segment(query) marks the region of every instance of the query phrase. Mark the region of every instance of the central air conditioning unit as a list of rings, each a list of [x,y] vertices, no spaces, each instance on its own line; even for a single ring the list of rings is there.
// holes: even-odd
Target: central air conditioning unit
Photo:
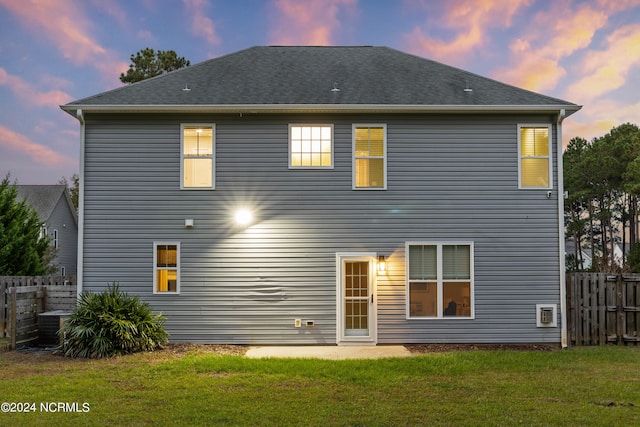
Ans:
[[[39,339],[39,345],[44,346],[57,346],[60,342],[58,335],[58,331],[63,327],[65,322],[73,312],[62,310],[55,310],[53,311],[43,312],[38,315]]]

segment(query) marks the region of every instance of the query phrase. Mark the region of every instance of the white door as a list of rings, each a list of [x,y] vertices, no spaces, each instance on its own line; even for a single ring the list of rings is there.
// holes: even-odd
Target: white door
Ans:
[[[363,253],[352,254],[344,253],[337,255],[337,267],[338,275],[337,279],[338,305],[337,309],[338,317],[337,321],[338,329],[337,338],[338,344],[376,344],[376,330],[377,298],[375,294],[375,254]]]

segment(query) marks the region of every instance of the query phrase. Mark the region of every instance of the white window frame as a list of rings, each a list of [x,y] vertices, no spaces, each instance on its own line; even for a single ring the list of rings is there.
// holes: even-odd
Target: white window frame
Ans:
[[[474,241],[410,241],[405,243],[406,269],[406,319],[411,320],[439,320],[443,319],[450,320],[467,320],[475,318],[475,294],[474,289],[475,285],[474,270]],[[469,279],[470,287],[469,305],[470,309],[470,316],[444,316],[443,286],[443,282],[453,282],[457,280],[443,279],[443,266],[442,247],[452,245],[462,245],[469,246],[470,250],[470,275]],[[436,246],[437,254],[437,274],[435,280],[413,281],[410,278],[410,274],[409,247],[414,245],[427,246]],[[423,282],[436,283],[437,289],[437,303],[436,316],[410,316],[410,282]],[[468,281],[464,278],[464,282]]]
[[[180,278],[181,274],[180,262],[181,254],[181,247],[179,241],[153,241],[153,294],[162,295],[173,295],[180,294],[180,290],[181,282]],[[157,266],[157,250],[158,246],[164,246],[168,245],[176,245],[176,268],[169,268],[171,270],[176,270],[176,291],[157,291],[157,271],[160,270]],[[168,268],[163,268],[161,268],[164,270]]]
[[[53,232],[53,237],[52,244],[55,249],[58,249],[59,247],[59,233],[57,229],[54,229]]]
[[[334,124],[314,124],[302,123],[304,124],[290,123],[288,130],[288,168],[297,170],[302,169],[334,169]],[[302,128],[307,127],[329,127],[331,130],[331,160],[329,166],[296,166],[292,164],[292,130],[294,127],[298,127]]]
[[[181,123],[180,128],[180,190],[193,190],[197,191],[200,190],[214,190],[216,182],[216,150],[216,127],[214,123]],[[209,158],[203,156],[193,157],[184,155],[184,132],[185,128],[194,128],[192,127],[211,128],[212,130],[212,152],[211,156],[212,164],[212,183],[211,187],[186,187],[184,184],[184,164],[185,158]]]
[[[548,123],[530,124],[524,123],[517,125],[517,147],[518,169],[518,188],[523,190],[534,189],[553,189],[553,140],[552,125]],[[521,128],[547,128],[549,137],[548,146],[548,156],[521,156]],[[548,178],[549,186],[522,186],[522,158],[546,158],[548,157],[548,166],[549,174]]]
[[[352,189],[355,190],[374,191],[387,190],[387,159],[388,155],[387,146],[387,125],[382,123],[357,123],[352,125]],[[356,158],[369,159],[383,158],[383,172],[384,176],[383,179],[384,183],[382,187],[356,187]],[[356,157],[356,128],[382,128],[384,137],[383,140],[383,146],[384,156],[362,156]]]

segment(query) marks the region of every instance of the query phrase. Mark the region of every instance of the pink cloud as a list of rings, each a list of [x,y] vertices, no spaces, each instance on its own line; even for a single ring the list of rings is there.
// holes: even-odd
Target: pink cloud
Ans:
[[[515,0],[511,1],[491,0],[478,0],[471,2],[464,0],[455,0],[444,3],[444,10],[442,14],[438,14],[438,21],[427,25],[452,30],[455,35],[450,39],[446,40],[430,36],[427,30],[422,27],[417,27],[405,36],[405,43],[410,51],[438,60],[453,64],[460,64],[469,59],[468,54],[478,47],[485,46],[488,42],[488,29],[499,27],[504,28],[511,26],[513,15],[530,4],[532,0]],[[413,7],[426,10],[435,7],[436,3],[427,3],[414,3]]]
[[[274,20],[272,27],[270,44],[281,45],[319,45],[324,46],[333,44],[333,34],[340,28],[341,24],[339,17],[341,12],[348,11],[356,5],[357,0],[275,0]]]
[[[634,24],[625,26],[613,32],[606,38],[607,44],[604,50],[589,50],[576,69],[583,73],[583,77],[574,82],[567,90],[566,96],[572,99],[576,99],[583,103],[590,101],[606,93],[619,88],[625,84],[629,71],[634,67],[640,67],[640,24]]]
[[[555,88],[561,78],[568,73],[561,64],[561,60],[590,45],[596,32],[607,24],[607,15],[601,11],[595,9],[589,4],[583,4],[575,10],[571,4],[557,2],[549,9],[538,13],[533,17],[532,22],[509,47],[513,55],[509,65],[495,71],[492,77],[534,91],[547,91]]]
[[[67,103],[73,99],[70,95],[60,90],[52,90],[43,92],[39,92],[36,88],[19,77],[8,74],[3,68],[0,68],[0,85],[8,87],[20,101],[30,105],[41,106],[58,106]]]
[[[31,0],[0,0],[1,3],[26,25],[37,32],[45,33],[50,40],[54,41],[65,57],[77,64],[86,64],[89,60],[97,55],[106,53],[106,49],[101,46],[90,37],[90,24],[80,10],[77,3],[67,0],[45,0],[41,1]]]
[[[75,160],[65,157],[43,145],[32,142],[29,138],[10,129],[0,124],[0,147],[9,149],[13,151],[19,152],[29,157],[33,161],[42,165],[51,166],[59,166],[68,165],[70,166],[75,164]]]
[[[92,23],[83,13],[82,4],[71,0],[0,0],[0,4],[13,14],[22,24],[29,28],[34,37],[39,37],[52,43],[59,49],[64,58],[77,65],[89,65],[113,74],[105,75],[111,81],[128,68],[128,64],[117,60],[117,54],[100,45],[92,36]],[[114,68],[118,69],[117,73],[113,73]]]
[[[214,24],[212,20],[205,15],[207,15],[206,10],[207,3],[203,0],[182,0],[186,7],[192,18],[191,31],[194,36],[202,38],[211,46],[219,44],[220,40],[216,33]]]
[[[593,9],[589,6],[584,6],[573,12],[568,8],[567,10],[552,11],[549,13],[542,13],[535,17],[541,27],[537,28],[543,28],[543,23],[551,24],[553,26],[545,28],[545,34],[551,35],[546,44],[541,50],[541,54],[546,57],[562,57],[567,56],[578,50],[589,46],[596,31],[605,26],[608,20],[607,16],[604,12]],[[536,28],[534,31],[539,32]]]
[[[558,64],[556,60],[533,55],[522,57],[515,65],[495,72],[494,75],[497,80],[503,81],[513,85],[537,92],[549,91],[557,86],[559,80],[566,75],[566,70]]]

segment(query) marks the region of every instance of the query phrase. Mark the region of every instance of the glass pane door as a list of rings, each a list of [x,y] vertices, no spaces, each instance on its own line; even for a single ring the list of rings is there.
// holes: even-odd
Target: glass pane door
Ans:
[[[344,291],[343,299],[344,303],[344,320],[345,336],[369,336],[369,304],[370,294],[369,261],[344,261],[344,275],[343,279],[344,283],[343,287]]]

